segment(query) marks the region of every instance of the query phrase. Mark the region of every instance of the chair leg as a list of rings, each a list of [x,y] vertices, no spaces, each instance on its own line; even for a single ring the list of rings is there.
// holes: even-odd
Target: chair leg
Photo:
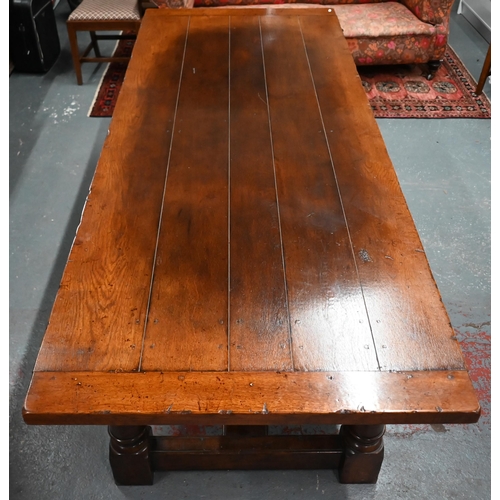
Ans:
[[[97,37],[95,31],[90,31],[90,35],[92,43],[92,48],[93,46],[94,52],[96,57],[101,57],[100,49],[99,49]]]
[[[432,61],[428,61],[428,69],[427,80],[432,80],[436,74],[440,67],[442,63],[442,60],[430,60]]]
[[[490,44],[483,66],[478,83],[476,88],[475,93],[478,97],[482,93],[483,89],[486,79],[491,73],[491,44]]]
[[[73,62],[76,75],[77,83],[78,85],[82,85],[82,77],[80,57],[79,49],[78,47],[77,32],[75,28],[71,23],[67,23],[68,36],[70,44]]]

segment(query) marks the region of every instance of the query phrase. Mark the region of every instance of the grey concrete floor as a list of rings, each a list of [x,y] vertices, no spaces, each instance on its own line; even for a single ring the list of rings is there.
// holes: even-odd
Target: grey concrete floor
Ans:
[[[386,456],[377,485],[341,485],[333,471],[205,472],[157,473],[153,487],[115,487],[107,461],[107,429],[89,426],[76,427],[26,426],[22,421],[21,410],[36,357],[110,120],[86,117],[104,67],[85,65],[84,86],[76,86],[64,23],[70,11],[66,0],[62,0],[56,9],[62,52],[55,66],[45,75],[32,75],[13,72],[10,78],[10,357],[9,369],[10,497],[15,500],[184,498],[299,499],[333,498],[346,499],[490,499],[491,404],[490,387],[490,187],[491,121],[482,119],[408,120],[382,119],[378,121],[450,317],[466,355],[484,411],[480,421],[475,425],[388,426],[386,437]],[[474,77],[478,79],[488,45],[462,16],[457,15],[455,5],[451,23],[450,43]],[[484,89],[491,99],[490,83]]]

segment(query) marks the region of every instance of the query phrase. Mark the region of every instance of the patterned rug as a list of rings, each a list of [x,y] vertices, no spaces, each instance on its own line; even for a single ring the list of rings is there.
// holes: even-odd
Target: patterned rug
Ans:
[[[367,66],[358,68],[363,84],[376,118],[491,118],[491,104],[484,93],[478,96],[474,93],[476,83],[453,50],[448,46],[443,63],[432,81],[428,81],[426,77],[427,65]],[[89,112],[89,117],[111,117],[122,85],[127,65],[122,63],[110,63],[104,74]],[[116,47],[115,55],[130,55],[134,44],[133,40],[121,40]]]
[[[113,113],[119,93],[123,83],[128,63],[113,63],[108,64],[97,90],[88,114],[89,117],[111,117]],[[115,49],[113,55],[117,57],[125,56],[128,57],[131,55],[135,40],[120,40]]]
[[[487,97],[484,93],[478,96],[474,93],[477,84],[451,47],[448,46],[443,62],[434,78],[430,81],[426,79],[427,65],[415,65],[373,66],[357,67],[360,76],[376,118],[491,118],[491,105]]]

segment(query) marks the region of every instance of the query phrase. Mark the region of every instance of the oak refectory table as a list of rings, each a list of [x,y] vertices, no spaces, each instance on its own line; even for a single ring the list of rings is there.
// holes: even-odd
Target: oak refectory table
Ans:
[[[310,9],[210,9],[147,10],[137,40],[37,360],[23,413],[28,425],[109,425],[111,467],[117,484],[151,484],[154,470],[203,469],[338,468],[341,482],[376,482],[382,462],[384,425],[407,423],[473,423],[481,412],[457,342],[411,216],[334,11],[326,7]],[[221,425],[225,431],[218,437],[170,437],[152,435],[150,425]],[[268,425],[337,424],[341,432],[330,436],[275,436],[267,433]]]

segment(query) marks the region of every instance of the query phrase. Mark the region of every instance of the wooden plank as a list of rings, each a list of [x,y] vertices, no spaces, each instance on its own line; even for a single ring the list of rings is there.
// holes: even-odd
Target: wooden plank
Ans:
[[[286,449],[298,451],[326,451],[338,448],[338,433],[327,435],[270,435],[228,436],[224,435],[192,437],[168,436],[152,436],[151,440],[156,444],[152,447],[155,451],[176,453],[181,454],[187,451],[202,453],[216,453],[225,452],[233,454],[258,452],[264,449],[278,451],[282,451]]]
[[[427,261],[424,251],[379,130],[374,118],[347,46],[341,32],[332,28],[337,19],[333,12],[327,17],[301,17],[301,23],[319,101],[348,224],[381,368],[385,370],[447,369],[464,368],[462,356]]]
[[[480,408],[466,371],[447,371],[437,372],[424,371],[420,372],[253,372],[206,372],[144,373],[36,372],[22,413],[27,424],[161,425],[176,424],[215,425],[328,424],[370,425],[408,423],[470,423],[478,421]]]
[[[222,436],[194,438],[164,437],[151,437],[151,458],[154,470],[245,470],[312,469],[335,468],[339,466],[342,452],[340,436],[336,435],[330,436],[274,436],[237,438]]]
[[[289,330],[289,320],[287,306],[272,152],[259,22],[259,18],[255,16],[250,20],[240,17],[231,18],[230,99],[230,234],[230,370],[293,370]]]
[[[269,16],[262,18],[264,48],[280,212],[282,228],[293,344],[294,365],[297,370],[358,370],[378,368],[376,356],[337,188],[297,18],[278,18]]]
[[[83,370],[138,370],[152,273],[157,231],[171,134],[171,124],[175,109],[180,63],[182,59],[187,19],[178,19],[170,28],[144,34],[136,45],[95,174],[82,218],[68,261],[36,365],[36,370],[73,370],[77,367]]]
[[[268,433],[268,426],[258,426],[254,425],[246,426],[236,426],[231,425],[227,426],[223,426],[223,436],[240,437],[247,437],[266,436]]]
[[[174,136],[163,210],[149,316],[142,364],[143,370],[225,370],[228,366],[228,126],[228,84],[229,30],[227,18],[194,17],[190,22]],[[163,27],[160,22],[156,31],[161,31]]]

